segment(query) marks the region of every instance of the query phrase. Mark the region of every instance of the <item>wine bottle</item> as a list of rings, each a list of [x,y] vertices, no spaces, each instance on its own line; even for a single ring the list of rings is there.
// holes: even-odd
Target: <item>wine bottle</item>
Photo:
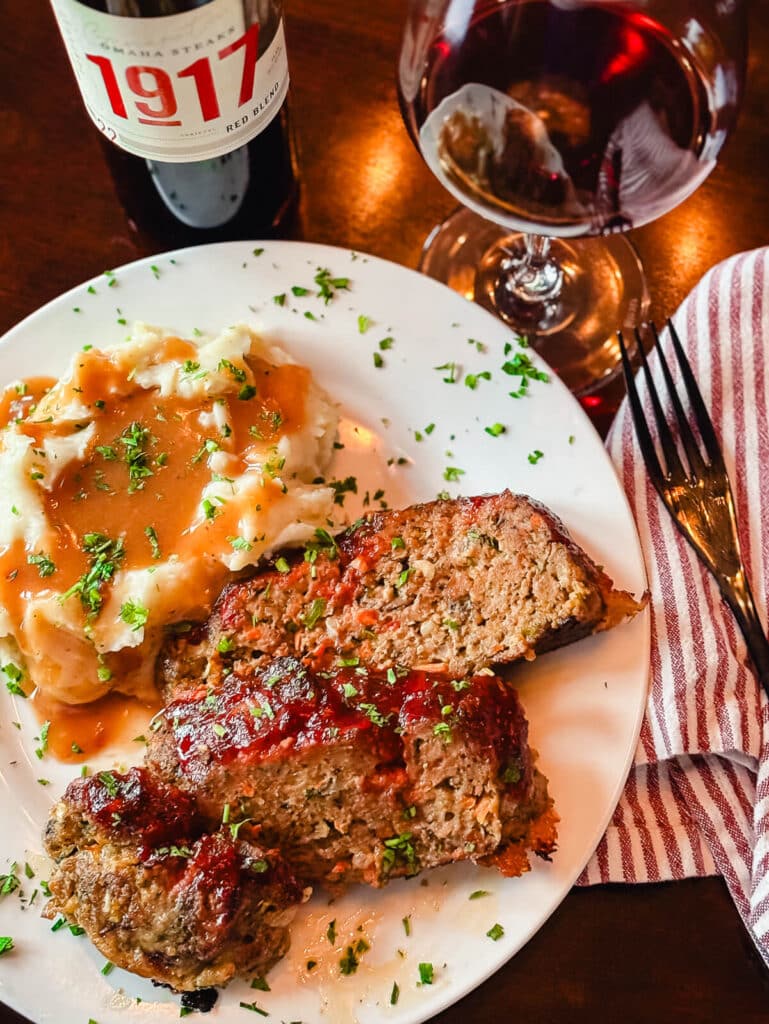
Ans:
[[[162,248],[232,239],[266,237],[280,232],[295,209],[298,191],[295,151],[288,110],[288,71],[281,0],[52,0],[53,8],[87,112],[103,136],[105,153],[119,197],[132,225]]]

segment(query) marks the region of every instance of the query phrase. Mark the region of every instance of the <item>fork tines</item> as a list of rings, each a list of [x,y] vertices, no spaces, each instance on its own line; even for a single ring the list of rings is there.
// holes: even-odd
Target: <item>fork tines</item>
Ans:
[[[658,332],[654,323],[647,324],[653,335],[658,358],[678,429],[678,433],[688,465],[690,478],[701,479],[706,468],[724,470],[723,458],[712,422],[672,321],[668,319],[667,326],[698,434],[704,448],[704,456],[675,387],[667,360],[661,346]],[[660,445],[666,466],[663,471],[651,437],[635,383],[631,364],[622,333],[617,332],[632,414],[641,450],[653,483],[658,489],[664,480],[669,482],[682,481],[686,478],[687,472],[681,461],[675,438],[666,420],[658,392],[650,371],[644,350],[641,331],[636,326],[634,333],[651,402]]]

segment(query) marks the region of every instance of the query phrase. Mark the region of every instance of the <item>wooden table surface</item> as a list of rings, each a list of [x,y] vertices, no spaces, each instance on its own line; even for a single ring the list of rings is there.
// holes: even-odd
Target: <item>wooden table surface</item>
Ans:
[[[556,1022],[764,1022],[769,1020],[769,975],[754,950],[721,880],[709,879],[654,886],[610,886],[572,892],[533,940],[487,983],[436,1020],[444,1024],[516,1019],[534,1024]],[[415,267],[425,235],[454,205],[421,162],[402,125],[396,100],[394,70],[406,1],[288,0],[287,27],[295,119],[301,143],[303,184],[299,237],[369,252]],[[131,233],[116,201],[95,131],[87,120],[51,14],[44,0],[29,5],[7,1],[0,6],[0,334],[48,300],[86,278],[150,252]],[[769,154],[769,0],[757,0],[753,8],[748,86],[738,129],[714,174],[686,203],[659,221],[633,233],[647,270],[655,318],[669,315],[706,270],[725,257],[769,242],[766,159]],[[0,1005],[2,1024],[20,1024],[22,1019]],[[41,984],[55,984],[41,962]]]

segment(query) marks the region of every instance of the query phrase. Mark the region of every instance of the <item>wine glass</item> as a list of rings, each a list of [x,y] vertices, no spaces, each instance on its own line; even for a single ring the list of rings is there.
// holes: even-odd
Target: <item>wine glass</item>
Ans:
[[[620,369],[616,331],[643,321],[649,301],[639,257],[624,232],[664,214],[690,195],[709,174],[736,119],[743,84],[747,25],[741,0],[411,0],[397,71],[399,96],[406,126],[433,173],[463,205],[433,231],[425,243],[420,269],[491,309],[530,340],[576,395],[589,393]]]

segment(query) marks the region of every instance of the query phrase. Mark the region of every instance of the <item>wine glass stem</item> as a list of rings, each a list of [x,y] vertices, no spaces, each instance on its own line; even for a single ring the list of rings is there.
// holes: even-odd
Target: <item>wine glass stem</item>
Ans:
[[[512,298],[531,307],[553,302],[560,294],[563,283],[563,272],[558,262],[550,256],[551,239],[547,236],[528,234],[524,236],[525,252],[515,251],[503,264],[503,271],[505,275],[504,287]]]

